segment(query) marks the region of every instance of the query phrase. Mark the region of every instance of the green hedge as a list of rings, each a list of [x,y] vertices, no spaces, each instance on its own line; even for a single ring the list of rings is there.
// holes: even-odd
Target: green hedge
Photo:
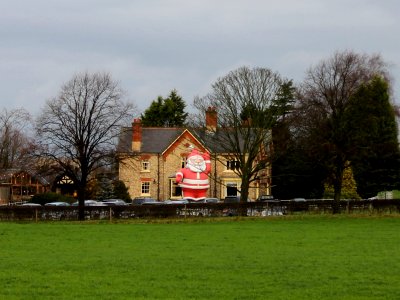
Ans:
[[[47,193],[34,195],[30,201],[29,202],[33,203],[37,203],[43,205],[50,202],[66,202],[71,204],[72,203],[76,201],[73,197],[68,196],[55,193],[51,192]]]

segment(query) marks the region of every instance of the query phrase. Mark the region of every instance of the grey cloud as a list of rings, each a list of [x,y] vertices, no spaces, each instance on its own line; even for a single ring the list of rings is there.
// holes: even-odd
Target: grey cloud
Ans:
[[[32,2],[15,0],[0,2],[0,9],[5,12],[0,20],[0,33],[2,37],[2,46],[0,50],[0,85],[2,93],[0,104],[5,107],[25,106],[37,113],[46,100],[56,95],[62,83],[70,79],[75,72],[104,70],[110,72],[128,93],[128,98],[133,99],[141,109],[145,109],[151,100],[176,88],[189,104],[196,95],[204,95],[210,88],[211,83],[231,70],[242,65],[269,67],[287,77],[299,81],[310,66],[331,55],[337,50],[352,49],[356,51],[370,53],[381,53],[384,58],[393,64],[392,73],[396,81],[394,93],[399,94],[400,60],[400,45],[396,38],[400,24],[396,14],[400,9],[400,3],[395,1],[349,0],[330,1],[310,0],[306,1],[288,0],[275,1],[241,0],[204,1],[162,0],[137,1],[119,0],[113,1],[39,0]]]

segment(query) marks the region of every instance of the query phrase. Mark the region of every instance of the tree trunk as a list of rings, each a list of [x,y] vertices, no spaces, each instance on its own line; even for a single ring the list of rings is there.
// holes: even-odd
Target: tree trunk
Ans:
[[[242,216],[247,216],[247,207],[242,203],[247,203],[248,198],[249,184],[247,179],[246,181],[246,176],[242,176],[241,192],[240,199],[240,204],[239,215]]]
[[[80,221],[84,221],[85,219],[85,188],[82,188],[81,183],[80,186],[78,188],[78,218]]]

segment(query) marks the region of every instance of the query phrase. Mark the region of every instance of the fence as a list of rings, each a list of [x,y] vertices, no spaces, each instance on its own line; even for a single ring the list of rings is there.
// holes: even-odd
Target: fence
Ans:
[[[242,215],[261,217],[286,215],[302,213],[317,214],[323,214],[332,213],[332,206],[333,202],[328,200],[308,200],[304,202],[287,201],[269,202],[229,203],[207,203],[171,204],[116,206],[112,206],[108,207],[104,206],[91,206],[85,207],[85,219],[90,220],[106,220],[140,218],[182,218],[205,217],[220,217]],[[52,220],[78,220],[78,208],[73,206],[69,207],[31,206],[0,206],[0,220],[8,220],[12,221],[25,220],[35,221]],[[400,199],[393,200],[356,200],[340,201],[340,212],[349,214],[360,213],[386,213],[391,214],[396,213],[400,213]]]

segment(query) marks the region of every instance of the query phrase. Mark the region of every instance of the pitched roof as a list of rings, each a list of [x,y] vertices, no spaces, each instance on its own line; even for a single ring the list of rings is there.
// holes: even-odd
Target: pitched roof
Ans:
[[[142,127],[142,137],[141,152],[146,153],[161,153],[175,140],[182,134],[185,129],[183,128],[168,128],[146,127]],[[118,152],[122,152],[127,153],[132,152],[131,148],[132,142],[132,127],[124,127],[122,129],[117,149]]]
[[[20,173],[25,173],[30,174],[28,175],[35,178],[43,185],[48,185],[50,184],[48,180],[46,178],[31,170],[23,169],[4,169],[0,170],[0,182],[6,180],[8,180],[13,176]]]
[[[141,153],[162,153],[170,147],[175,140],[176,140],[186,131],[190,132],[194,138],[210,151],[214,153],[222,153],[227,151],[226,145],[222,145],[220,142],[227,139],[224,135],[228,134],[228,130],[219,130],[213,133],[211,133],[204,129],[194,129],[159,127],[142,127]],[[120,136],[117,151],[121,153],[132,153],[132,127],[123,127]],[[244,142],[243,137],[238,138],[240,146]]]

